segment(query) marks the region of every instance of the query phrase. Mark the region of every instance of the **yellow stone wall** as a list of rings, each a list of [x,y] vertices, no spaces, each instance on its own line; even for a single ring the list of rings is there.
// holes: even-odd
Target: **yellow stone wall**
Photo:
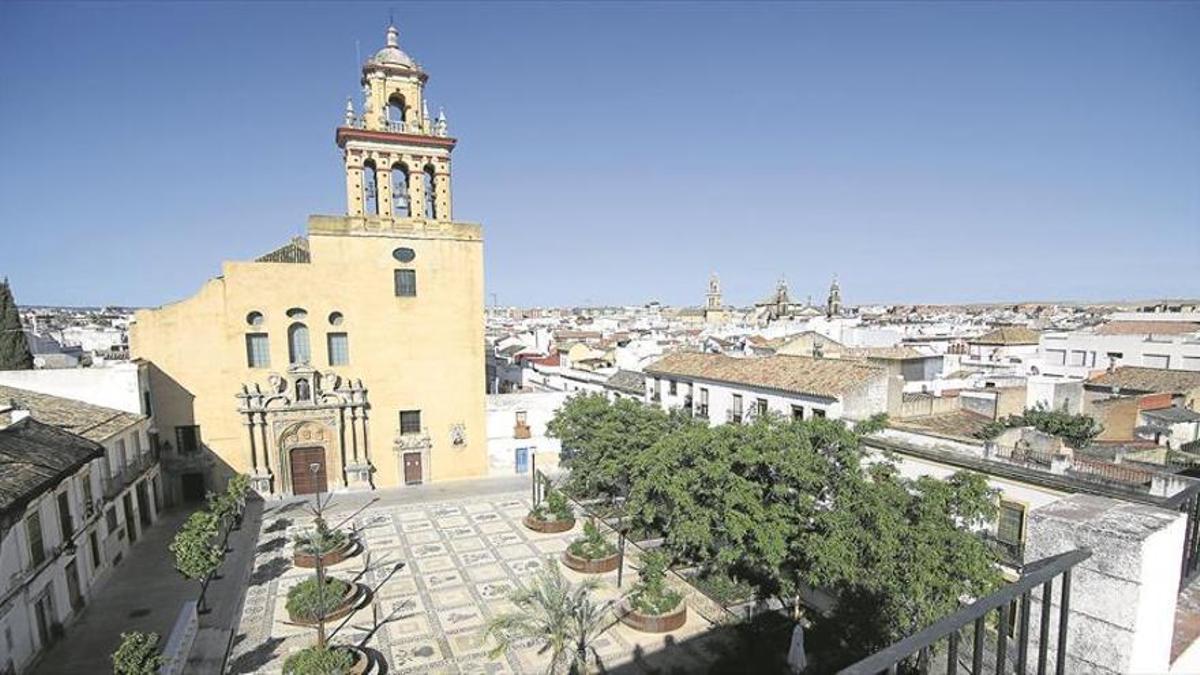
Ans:
[[[479,225],[380,218],[314,216],[309,223],[310,264],[224,262],[221,277],[208,281],[194,297],[160,308],[139,311],[131,331],[132,356],[152,362],[151,383],[155,416],[161,438],[174,444],[174,426],[199,423],[202,442],[234,471],[250,472],[250,446],[235,395],[247,382],[266,385],[269,372],[285,373],[288,365],[287,310],[296,307],[307,310],[313,367],[361,380],[370,392],[370,451],[376,487],[402,485],[400,461],[393,449],[400,410],[419,409],[432,440],[430,476],[432,481],[484,475],[487,470],[485,403],[482,235]],[[249,332],[269,333],[271,368],[248,368],[245,335]],[[348,333],[350,366],[329,368],[326,335],[330,332]],[[416,269],[417,297],[394,296],[394,269]],[[455,423],[466,426],[466,446],[454,448],[449,431]],[[417,255],[411,263],[398,263],[391,253],[400,246],[412,248]],[[250,329],[245,319],[252,310],[265,314],[263,327]],[[335,328],[327,320],[334,310],[344,315],[344,322]],[[331,488],[340,482],[330,474]]]

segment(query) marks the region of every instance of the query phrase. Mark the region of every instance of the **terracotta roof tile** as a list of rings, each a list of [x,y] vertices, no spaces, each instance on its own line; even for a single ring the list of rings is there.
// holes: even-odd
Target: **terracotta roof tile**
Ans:
[[[968,341],[973,344],[990,345],[1027,345],[1039,343],[1039,333],[1024,326],[1001,326]]]
[[[691,352],[676,352],[663,358],[644,369],[648,374],[674,375],[831,398],[838,398],[857,389],[873,378],[886,378],[886,370],[849,360],[815,358],[800,356],[779,355],[756,358],[736,358],[723,355]]]
[[[1200,372],[1194,371],[1175,370],[1130,366],[1121,366],[1110,372],[1105,372],[1093,377],[1088,381],[1089,385],[1116,387],[1133,392],[1162,392],[1179,393],[1200,387]]]
[[[55,427],[97,442],[105,441],[143,419],[141,415],[95,405],[76,400],[0,385],[0,403],[14,402],[17,408],[28,410],[33,418],[44,424]]]

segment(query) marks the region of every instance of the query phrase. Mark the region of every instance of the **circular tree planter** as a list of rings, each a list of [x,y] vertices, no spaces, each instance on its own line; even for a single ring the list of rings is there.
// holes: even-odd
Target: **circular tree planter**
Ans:
[[[552,534],[565,532],[570,530],[574,527],[576,520],[573,518],[562,520],[540,520],[528,515],[523,520],[524,525],[529,529],[541,533]]]
[[[343,545],[321,555],[320,560],[322,566],[330,566],[341,562],[355,554],[356,543],[352,540],[348,539]],[[317,568],[317,554],[302,551],[298,545],[293,552],[293,562],[296,567],[305,568]]]
[[[328,612],[324,618],[326,622],[340,619],[354,612],[362,593],[362,587],[356,583],[350,583],[338,604]],[[293,623],[308,626],[315,626],[319,622],[315,619],[297,616],[288,611],[289,621]]]
[[[569,568],[580,573],[591,574],[607,573],[617,569],[619,561],[619,553],[614,553],[603,558],[591,559],[572,554],[569,549],[563,552],[563,563]]]
[[[348,675],[365,675],[371,667],[372,663],[372,658],[366,651],[354,646],[342,646],[338,649],[343,649],[352,653],[354,660],[348,672]]]
[[[619,620],[626,625],[638,631],[650,633],[661,633],[673,631],[683,626],[687,618],[687,608],[686,601],[681,600],[677,608],[667,613],[655,615],[641,613],[627,603],[623,606],[623,610]]]

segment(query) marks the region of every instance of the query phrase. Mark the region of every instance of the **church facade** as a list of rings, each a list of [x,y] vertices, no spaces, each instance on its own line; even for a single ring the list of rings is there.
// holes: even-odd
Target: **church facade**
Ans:
[[[389,26],[386,45],[362,65],[363,100],[358,111],[350,101],[335,139],[344,156],[346,214],[310,216],[306,235],[252,261],[230,261],[190,299],[137,313],[131,333],[131,353],[149,364],[151,403],[166,469],[173,475],[172,496],[188,498],[219,487],[232,472],[249,473],[258,492],[271,495],[302,494],[329,490],[400,486],[483,475],[487,472],[484,375],[482,227],[452,219],[451,154],[456,144],[443,115],[431,116],[423,93],[428,74],[400,48],[397,29]]]

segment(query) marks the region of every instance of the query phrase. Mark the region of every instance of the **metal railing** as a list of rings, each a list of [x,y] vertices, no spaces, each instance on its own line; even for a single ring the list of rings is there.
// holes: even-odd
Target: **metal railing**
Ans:
[[[1055,672],[1060,675],[1067,672],[1067,655],[1071,576],[1072,569],[1091,556],[1091,551],[1084,547],[1031,563],[1019,579],[980,599],[918,632],[840,671],[838,675],[863,675],[879,673],[897,673],[902,663],[915,657],[917,670],[928,672],[936,644],[946,641],[946,672],[951,675],[959,673],[960,631],[973,623],[973,635],[969,673],[979,675],[983,672],[988,615],[995,610],[998,614],[995,636],[994,673],[1005,673],[1009,652],[1009,609],[1014,602],[1019,602],[1015,639],[1017,673],[1026,673],[1029,667],[1032,593],[1038,586],[1042,588],[1036,647],[1036,672],[1040,675],[1048,673],[1053,589],[1055,579],[1060,577],[1060,596],[1055,655]]]
[[[1186,513],[1187,519],[1185,530],[1185,539],[1181,563],[1180,588],[1186,588],[1200,573],[1200,483],[1195,483],[1167,499],[1163,504],[1164,508],[1173,509]]]
[[[731,409],[727,411],[726,419],[727,423],[738,424],[742,422],[743,417],[742,412]]]

